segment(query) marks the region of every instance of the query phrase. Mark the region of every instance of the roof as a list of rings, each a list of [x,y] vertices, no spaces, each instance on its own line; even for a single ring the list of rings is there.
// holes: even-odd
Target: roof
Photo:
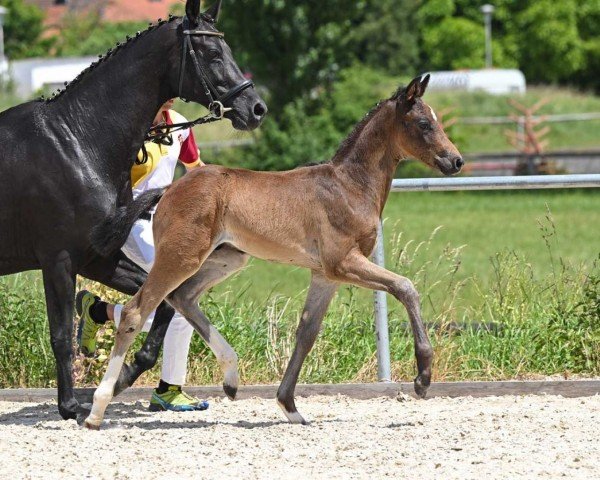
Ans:
[[[169,13],[171,5],[182,3],[177,0],[109,0],[102,15],[103,20],[110,22],[141,21],[154,21],[160,18],[166,19]]]
[[[27,0],[28,3],[35,4],[45,12],[46,16],[44,23],[48,27],[58,27],[63,16],[69,13],[84,13],[92,11],[98,12],[102,20],[108,22],[151,21],[155,21],[161,18],[167,18],[173,4],[183,4],[183,0],[98,0],[92,2],[88,0],[67,0],[61,5],[52,0]]]

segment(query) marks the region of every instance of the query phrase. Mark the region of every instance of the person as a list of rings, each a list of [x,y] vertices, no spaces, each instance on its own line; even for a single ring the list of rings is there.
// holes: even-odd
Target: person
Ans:
[[[153,392],[150,403],[150,411],[186,411],[203,410],[208,408],[208,403],[191,396],[182,390],[187,375],[187,358],[193,332],[193,328],[180,313],[176,312],[169,326],[164,340],[161,378],[157,387]],[[204,165],[200,158],[200,154],[191,129],[175,131],[164,140],[157,143],[150,141],[144,144],[147,154],[147,161],[143,161],[144,155],[141,149],[131,172],[131,178],[134,199],[146,190],[168,186],[172,183],[178,159],[187,170]],[[113,319],[118,328],[123,306],[118,304],[109,304],[85,289],[76,295],[76,310],[80,318],[77,336],[80,352],[87,356],[94,356],[96,349],[96,337],[99,329],[108,321]],[[152,217],[155,207],[135,222],[122,250],[125,255],[148,272],[152,267],[155,256],[152,227]],[[186,122],[184,117],[172,109],[174,98],[162,105],[153,122],[153,126]],[[153,312],[143,326],[142,331],[149,331],[153,318]]]

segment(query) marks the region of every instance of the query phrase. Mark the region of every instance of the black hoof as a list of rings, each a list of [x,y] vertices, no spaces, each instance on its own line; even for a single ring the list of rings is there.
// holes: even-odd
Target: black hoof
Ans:
[[[61,417],[65,420],[76,419],[77,415],[77,410],[79,407],[79,403],[74,399],[73,399],[59,406],[59,413]]]
[[[414,382],[414,386],[415,392],[419,397],[425,399],[428,389],[430,385],[430,378],[424,378],[420,375],[415,378]]]
[[[92,404],[86,403],[87,404],[82,404],[78,407],[76,420],[79,426],[83,426],[85,419],[90,415],[91,411]]]
[[[230,400],[235,400],[235,398],[237,394],[237,387],[233,387],[229,385],[225,384],[224,383],[223,388],[223,389],[225,393]]]

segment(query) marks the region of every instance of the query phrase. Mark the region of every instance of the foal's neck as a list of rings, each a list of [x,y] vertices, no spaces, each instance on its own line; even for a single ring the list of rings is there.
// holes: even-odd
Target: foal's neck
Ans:
[[[400,151],[392,141],[394,129],[393,124],[396,119],[395,106],[387,101],[379,105],[360,122],[346,140],[341,145],[332,162],[337,171],[339,176],[352,185],[352,189],[365,197],[365,201],[372,202],[380,216],[387,199],[396,167],[401,157]]]

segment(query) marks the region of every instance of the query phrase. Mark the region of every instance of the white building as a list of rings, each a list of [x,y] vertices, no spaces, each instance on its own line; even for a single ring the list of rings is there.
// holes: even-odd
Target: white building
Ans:
[[[483,91],[492,94],[502,95],[503,94],[525,93],[526,89],[526,82],[524,74],[520,70],[512,69],[485,69],[481,70],[470,70],[450,71],[430,72],[431,78],[429,84],[428,89],[432,91],[452,90],[473,91]]]
[[[70,58],[58,58],[46,59],[40,58],[20,60],[10,62],[9,72],[15,88],[16,93],[21,97],[26,98],[31,97],[34,93],[43,89],[47,89],[51,91],[64,86],[64,82],[70,82],[83,70],[88,67],[91,63],[97,60],[97,57],[74,57]]]

